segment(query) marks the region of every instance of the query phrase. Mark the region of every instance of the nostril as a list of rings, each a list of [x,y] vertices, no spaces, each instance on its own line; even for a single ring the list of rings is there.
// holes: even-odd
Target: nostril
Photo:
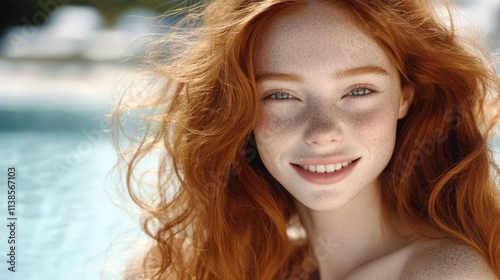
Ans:
[[[323,121],[324,122],[311,122],[305,133],[304,138],[305,142],[309,144],[321,145],[330,144],[334,142],[338,141],[342,139],[342,134],[339,126],[330,121],[331,122],[327,122]]]

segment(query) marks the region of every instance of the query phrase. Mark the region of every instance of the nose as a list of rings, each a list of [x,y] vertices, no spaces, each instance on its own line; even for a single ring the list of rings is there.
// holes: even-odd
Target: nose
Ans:
[[[333,113],[334,109],[330,107],[331,108],[324,108],[312,110],[309,112],[308,125],[305,132],[304,138],[305,142],[310,145],[314,145],[318,146],[327,145],[336,142],[340,141],[342,139],[342,135],[339,123],[339,118]]]

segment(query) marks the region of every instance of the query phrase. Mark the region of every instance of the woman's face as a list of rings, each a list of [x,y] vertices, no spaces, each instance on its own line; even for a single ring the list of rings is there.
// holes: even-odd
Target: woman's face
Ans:
[[[397,71],[378,44],[354,24],[349,14],[335,7],[319,4],[312,4],[302,11],[275,19],[265,29],[256,60],[256,74],[258,93],[261,98],[261,109],[258,122],[254,130],[258,151],[267,169],[299,202],[312,209],[329,210],[341,207],[349,202],[368,187],[375,187],[378,178],[390,160],[395,144],[397,120],[404,117],[411,102],[413,91],[409,88],[402,89]]]

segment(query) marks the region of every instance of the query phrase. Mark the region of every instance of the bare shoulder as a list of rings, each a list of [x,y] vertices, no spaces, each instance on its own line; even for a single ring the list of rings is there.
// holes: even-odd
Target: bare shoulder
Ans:
[[[403,274],[403,279],[419,280],[422,279],[459,279],[470,280],[479,279],[483,280],[490,279],[497,279],[484,259],[476,252],[471,248],[456,242],[445,240],[434,240],[424,242],[419,246],[409,258],[406,264]]]

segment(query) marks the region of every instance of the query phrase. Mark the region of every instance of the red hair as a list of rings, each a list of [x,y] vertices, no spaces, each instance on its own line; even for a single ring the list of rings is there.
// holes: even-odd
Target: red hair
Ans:
[[[293,274],[292,267],[302,267],[308,260],[308,244],[290,238],[287,231],[297,214],[292,198],[268,173],[260,160],[251,134],[259,109],[253,66],[256,47],[263,29],[273,18],[302,8],[308,2],[299,0],[235,1],[215,1],[205,8],[191,27],[188,20],[184,21],[185,29],[170,34],[156,46],[171,50],[165,57],[155,49],[150,65],[165,81],[164,86],[147,98],[142,94],[138,105],[129,105],[125,100],[115,109],[115,118],[128,109],[141,108],[153,109],[146,119],[145,131],[130,154],[125,154],[122,159],[127,168],[126,185],[133,201],[143,209],[143,229],[156,242],[144,260],[143,273],[146,278],[157,279],[260,279],[282,278]],[[425,236],[445,235],[470,245],[482,255],[496,275],[500,278],[500,214],[498,190],[492,172],[497,169],[488,148],[487,135],[496,121],[496,109],[500,87],[499,79],[486,63],[463,47],[453,30],[438,20],[431,6],[417,0],[393,1],[340,1],[329,1],[349,11],[359,24],[386,52],[400,72],[402,83],[415,88],[415,97],[407,116],[398,125],[397,141],[393,157],[383,175],[386,180],[382,190],[387,221],[396,217],[416,233]],[[161,147],[156,183],[150,188],[141,180],[134,180],[140,161]]]

